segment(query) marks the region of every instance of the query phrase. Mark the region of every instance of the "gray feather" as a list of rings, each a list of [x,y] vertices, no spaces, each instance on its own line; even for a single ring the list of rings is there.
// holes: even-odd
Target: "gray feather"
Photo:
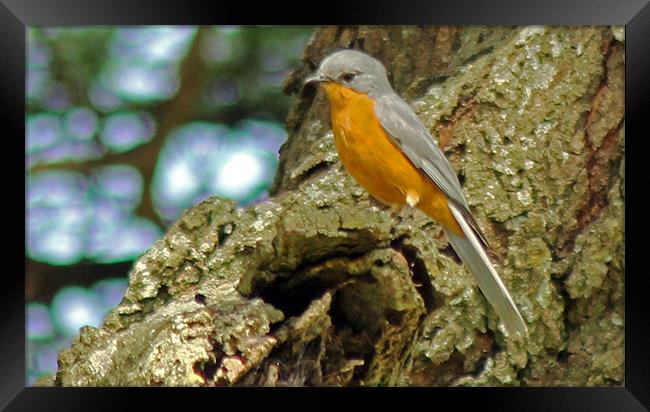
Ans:
[[[473,272],[476,282],[488,301],[492,305],[509,332],[527,338],[527,328],[516,306],[503,283],[492,265],[478,238],[475,234],[463,215],[454,205],[450,204],[451,210],[466,236],[465,238],[459,236],[445,228],[445,232],[450,240],[452,246],[461,259]]]

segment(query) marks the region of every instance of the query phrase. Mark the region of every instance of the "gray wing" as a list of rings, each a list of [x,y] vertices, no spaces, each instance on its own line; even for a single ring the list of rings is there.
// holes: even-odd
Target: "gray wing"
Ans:
[[[408,105],[397,95],[391,93],[378,98],[375,105],[375,112],[382,126],[389,135],[411,162],[428,176],[447,197],[456,205],[458,210],[464,215],[483,243],[487,246],[487,242],[478,225],[470,212],[456,173],[447,159],[441,151],[419,118]]]

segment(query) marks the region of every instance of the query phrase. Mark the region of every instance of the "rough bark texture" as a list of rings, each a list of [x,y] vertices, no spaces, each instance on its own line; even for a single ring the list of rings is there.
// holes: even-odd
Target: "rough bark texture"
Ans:
[[[624,41],[622,28],[485,27],[329,27],[318,30],[304,54],[304,67],[291,75],[284,88],[299,97],[287,121],[290,136],[281,151],[281,162],[271,199],[244,210],[214,197],[192,208],[133,266],[126,295],[101,328],[83,328],[71,347],[60,354],[58,374],[43,384],[67,385],[622,385],[624,366]],[[345,46],[364,50],[385,62],[396,90],[409,101],[439,142],[460,175],[470,206],[491,243],[500,272],[529,325],[530,341],[522,343],[506,339],[496,317],[447,242],[439,226],[417,211],[412,217],[394,216],[359,187],[338,162],[323,96],[301,88],[301,80],[331,51]]]

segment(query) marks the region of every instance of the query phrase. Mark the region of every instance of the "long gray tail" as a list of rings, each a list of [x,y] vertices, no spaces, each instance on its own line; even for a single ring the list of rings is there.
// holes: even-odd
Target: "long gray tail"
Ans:
[[[449,206],[451,211],[465,234],[466,238],[457,235],[445,228],[445,232],[450,240],[452,246],[461,259],[472,271],[479,287],[489,302],[493,306],[509,333],[513,333],[522,337],[528,337],[527,328],[516,306],[503,283],[492,265],[482,244],[462,213],[450,201]]]

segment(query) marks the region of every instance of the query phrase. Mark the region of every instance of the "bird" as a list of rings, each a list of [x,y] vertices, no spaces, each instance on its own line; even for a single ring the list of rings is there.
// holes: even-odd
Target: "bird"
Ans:
[[[331,126],[340,161],[353,178],[374,198],[396,210],[405,207],[419,209],[432,219],[440,223],[454,250],[464,264],[469,267],[479,288],[502,321],[508,334],[518,338],[528,338],[527,327],[515,303],[488,256],[489,244],[472,214],[455,171],[415,112],[391,87],[385,66],[372,56],[358,50],[344,49],[333,52],[322,60],[315,71],[304,79],[303,84],[321,86],[325,91],[330,108]]]

